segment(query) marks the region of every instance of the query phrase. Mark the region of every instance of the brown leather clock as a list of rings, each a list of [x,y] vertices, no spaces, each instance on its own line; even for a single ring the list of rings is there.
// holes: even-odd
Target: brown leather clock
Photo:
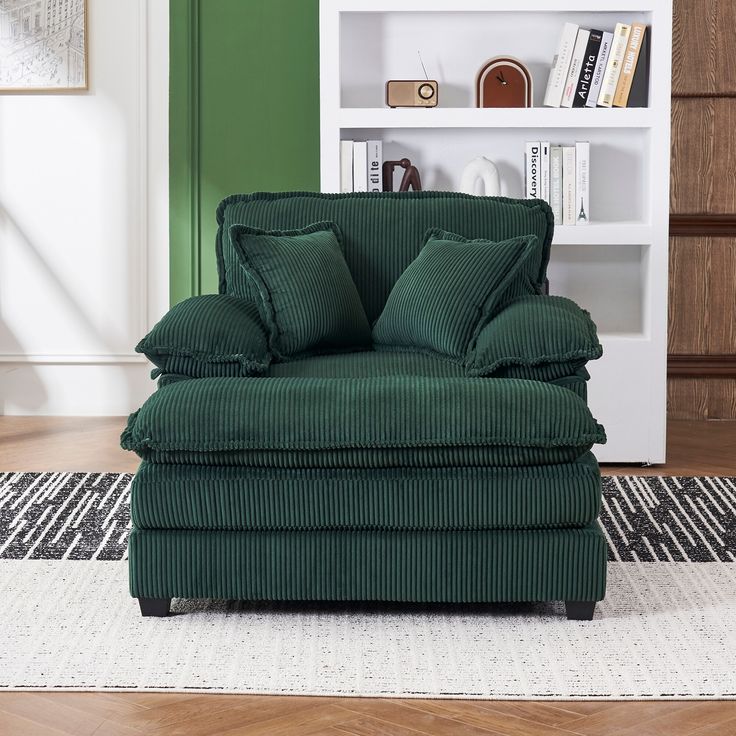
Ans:
[[[528,69],[519,61],[511,57],[495,57],[487,62],[479,71],[476,81],[476,106],[482,108],[523,108],[532,106],[532,78]]]

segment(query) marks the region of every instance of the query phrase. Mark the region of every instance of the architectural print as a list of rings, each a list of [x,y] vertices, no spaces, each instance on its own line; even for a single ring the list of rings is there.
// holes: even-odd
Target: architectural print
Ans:
[[[86,0],[0,0],[0,89],[8,90],[73,89],[87,89],[86,50]]]

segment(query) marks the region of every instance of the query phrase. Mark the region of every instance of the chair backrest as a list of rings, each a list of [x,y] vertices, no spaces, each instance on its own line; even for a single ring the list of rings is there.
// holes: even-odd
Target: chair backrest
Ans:
[[[528,234],[536,234],[542,244],[539,266],[539,285],[544,282],[550,254],[554,223],[550,207],[543,200],[519,200],[500,197],[480,197],[458,193],[422,191],[398,193],[323,194],[304,192],[235,194],[222,201],[217,210],[217,251],[220,293],[238,294],[253,293],[228,235],[230,225],[241,224],[271,230],[297,229],[319,221],[334,221],[342,231],[344,253],[369,319],[373,321],[379,316],[394,284],[422,247],[424,235],[429,228],[441,228],[469,238],[482,238],[497,241]]]

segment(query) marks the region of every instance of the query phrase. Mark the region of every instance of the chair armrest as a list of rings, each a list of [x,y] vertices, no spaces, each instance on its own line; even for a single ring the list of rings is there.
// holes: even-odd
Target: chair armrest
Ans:
[[[466,374],[472,376],[499,376],[551,381],[574,374],[589,361],[602,357],[602,347],[598,340],[596,327],[589,314],[570,300],[559,296],[534,295],[516,298],[484,327],[466,361]]]
[[[227,295],[214,294],[191,297],[174,306],[136,347],[136,351],[144,354],[157,367],[152,373],[153,378],[166,374],[177,374],[192,378],[226,376],[241,376],[256,375],[266,371],[271,361],[266,332],[255,304],[248,300]]]

